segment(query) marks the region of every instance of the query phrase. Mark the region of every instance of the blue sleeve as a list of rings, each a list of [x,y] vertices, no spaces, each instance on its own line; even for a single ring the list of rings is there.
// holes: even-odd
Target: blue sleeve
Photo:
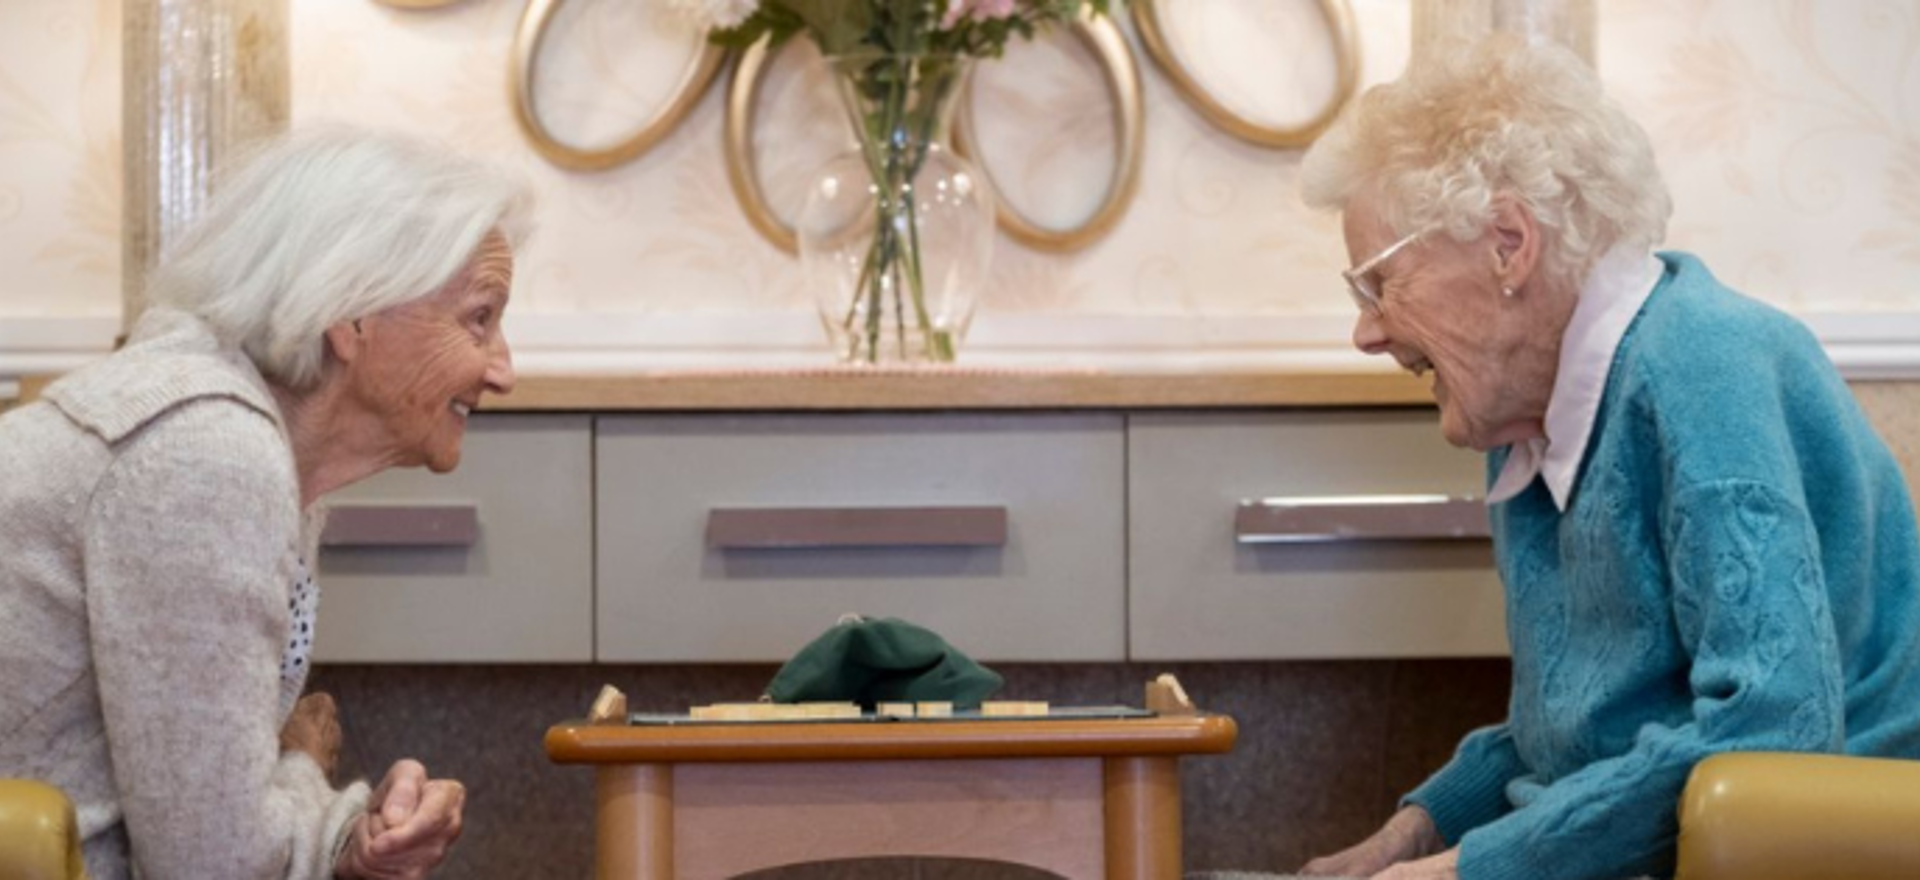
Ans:
[[[1694,763],[1715,752],[1742,750],[1840,752],[1845,741],[1842,670],[1819,560],[1818,538],[1805,508],[1771,486],[1742,479],[1698,485],[1675,494],[1662,530],[1679,638],[1692,659],[1687,681],[1693,694],[1693,717],[1677,726],[1646,725],[1626,753],[1597,761],[1547,785],[1533,803],[1463,836],[1458,869],[1461,880],[1498,880],[1539,877],[1604,878],[1671,873],[1678,798]]]
[[[1464,738],[1451,761],[1429,779],[1402,799],[1401,806],[1416,805],[1425,809],[1432,818],[1438,831],[1450,847],[1456,845],[1467,831],[1492,822],[1511,810],[1505,792],[1508,782],[1527,772],[1517,752],[1507,724],[1502,724],[1476,730]]]

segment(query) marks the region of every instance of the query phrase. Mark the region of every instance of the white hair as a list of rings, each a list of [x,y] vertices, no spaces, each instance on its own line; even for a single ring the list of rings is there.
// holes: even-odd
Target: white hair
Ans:
[[[149,279],[148,301],[198,315],[225,342],[242,349],[269,379],[294,390],[308,390],[319,381],[325,358],[324,333],[329,327],[433,294],[457,275],[489,232],[498,231],[513,245],[524,239],[531,202],[524,182],[436,145],[390,134],[323,126],[272,141],[230,177],[218,182],[209,212],[165,255]]]
[[[1605,251],[1620,243],[1655,248],[1664,238],[1672,204],[1645,131],[1605,95],[1596,75],[1572,53],[1553,45],[1530,45],[1515,35],[1498,35],[1473,46],[1453,47],[1395,82],[1369,89],[1307,153],[1302,166],[1302,196],[1312,207],[1343,211],[1358,193],[1369,192],[1397,236],[1428,228],[1443,228],[1458,241],[1474,240],[1487,228],[1495,194],[1509,193],[1521,200],[1551,239],[1542,255],[1543,271],[1560,282],[1576,284]]]

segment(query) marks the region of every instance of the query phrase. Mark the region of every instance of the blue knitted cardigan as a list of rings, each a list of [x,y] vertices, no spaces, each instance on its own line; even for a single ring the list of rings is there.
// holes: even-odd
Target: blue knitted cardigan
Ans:
[[[1405,799],[1428,809],[1449,845],[1459,845],[1461,880],[1618,878],[1673,873],[1677,799],[1693,764],[1716,751],[1769,750],[1920,756],[1920,539],[1903,477],[1814,337],[1799,321],[1721,286],[1690,254],[1665,253],[1665,273],[1615,353],[1591,439],[1565,513],[1557,509],[1542,481],[1491,511],[1497,566],[1506,588],[1514,683],[1507,722],[1469,734],[1450,763]],[[1506,461],[1502,449],[1488,456],[1490,480]]]

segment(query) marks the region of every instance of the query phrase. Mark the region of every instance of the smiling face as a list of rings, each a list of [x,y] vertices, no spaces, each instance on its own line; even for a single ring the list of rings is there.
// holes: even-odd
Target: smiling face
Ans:
[[[508,394],[515,383],[511,355],[500,324],[508,300],[513,265],[511,251],[505,239],[495,232],[485,238],[470,261],[443,287],[429,296],[365,317],[354,328],[360,349],[351,369],[353,398],[376,417],[389,458],[397,466],[423,465],[440,474],[458,465],[468,415],[485,393]]]
[[[1551,329],[1555,309],[1546,297],[1523,290],[1512,297],[1502,293],[1504,287],[1523,288],[1532,258],[1522,266],[1515,260],[1535,233],[1525,221],[1517,231],[1498,219],[1483,235],[1473,241],[1459,242],[1443,231],[1428,232],[1373,268],[1369,275],[1380,300],[1376,314],[1363,311],[1352,332],[1355,346],[1367,354],[1386,354],[1417,375],[1434,374],[1433,393],[1440,408],[1442,436],[1452,445],[1486,450],[1543,434],[1542,423],[1557,364],[1558,334]],[[1357,197],[1348,204],[1342,221],[1351,264],[1359,266],[1402,238],[1384,221],[1371,197]]]

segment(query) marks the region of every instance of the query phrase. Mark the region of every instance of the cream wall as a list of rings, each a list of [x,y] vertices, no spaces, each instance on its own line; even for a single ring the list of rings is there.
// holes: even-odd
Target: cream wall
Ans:
[[[1600,0],[1599,69],[1613,91],[1651,131],[1678,204],[1670,245],[1700,251],[1726,280],[1809,317],[1845,363],[1900,370],[1920,332],[1920,72],[1920,1]],[[295,125],[328,118],[435,133],[522,171],[541,192],[540,232],[521,256],[512,331],[526,367],[555,370],[658,364],[818,363],[826,356],[792,259],[756,235],[733,200],[721,157],[722,80],[669,140],[633,164],[595,175],[562,171],[541,161],[516,130],[506,96],[506,60],[521,0],[470,0],[448,11],[402,12],[362,0],[292,0]],[[1298,153],[1250,147],[1212,128],[1185,104],[1141,53],[1147,124],[1143,172],[1134,208],[1106,240],[1073,255],[1037,254],[1002,236],[968,360],[975,363],[1252,364],[1280,360],[1349,362],[1342,346],[1350,309],[1335,276],[1345,260],[1333,219],[1308,213],[1295,198]],[[38,351],[97,345],[118,303],[118,4],[110,0],[0,0],[0,307],[0,372]],[[977,104],[985,160],[1007,196],[1036,218],[1066,224],[1090,211],[1112,168],[1111,112],[1091,58],[1063,37],[1016,51],[980,71]],[[541,100],[552,128],[581,143],[608,139],[660,101],[694,42],[658,0],[574,0],[560,16],[539,67]],[[1329,90],[1332,59],[1311,2],[1171,0],[1170,36],[1239,108],[1271,120],[1298,118]],[[845,137],[825,81],[805,50],[786,53],[769,78],[760,116],[760,164],[775,207],[792,211],[797,179]],[[1395,76],[1409,53],[1409,13],[1402,0],[1356,0],[1367,83]]]

